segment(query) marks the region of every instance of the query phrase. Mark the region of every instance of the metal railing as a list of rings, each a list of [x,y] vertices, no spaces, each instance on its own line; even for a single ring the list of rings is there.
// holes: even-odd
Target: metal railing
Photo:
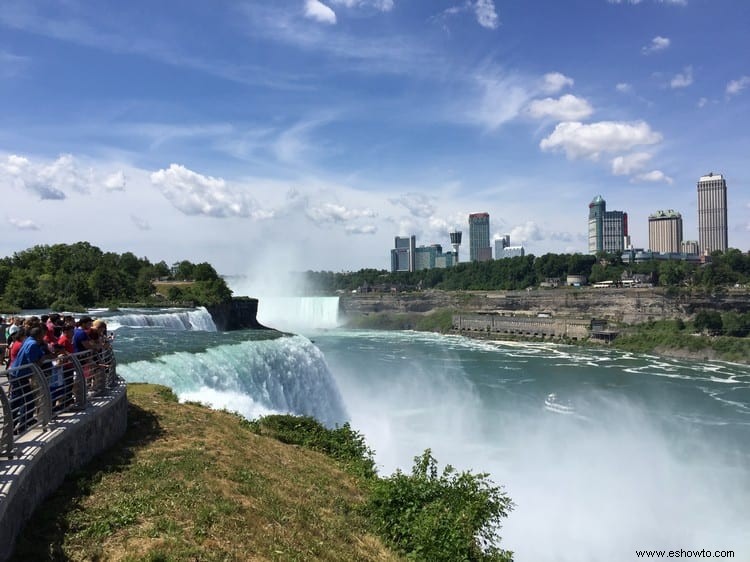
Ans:
[[[121,382],[116,373],[116,362],[114,352],[110,347],[102,350],[90,350],[63,356],[37,364],[27,364],[0,371],[0,456],[12,458],[15,444],[18,439],[33,429],[47,430],[52,421],[65,412],[84,410],[89,400],[117,386]]]

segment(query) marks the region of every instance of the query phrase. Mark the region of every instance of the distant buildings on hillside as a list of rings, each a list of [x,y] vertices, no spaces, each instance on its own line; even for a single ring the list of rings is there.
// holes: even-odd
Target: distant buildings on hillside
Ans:
[[[683,221],[681,213],[671,209],[657,211],[648,216],[648,249],[636,248],[632,245],[628,229],[628,212],[616,210],[608,211],[603,197],[599,194],[588,204],[588,253],[595,254],[601,252],[621,254],[624,261],[635,262],[657,259],[681,259],[691,261],[700,261],[715,251],[726,251],[728,246],[727,203],[727,186],[723,175],[710,173],[699,178],[697,185],[698,241],[683,239]],[[442,245],[416,246],[416,236],[396,237],[391,252],[391,271],[416,271],[424,269],[451,267],[459,262],[459,248],[462,242],[462,232],[457,231],[449,233],[453,251],[443,252]],[[469,261],[485,262],[493,259],[490,229],[490,215],[486,211],[469,214]],[[526,255],[523,246],[511,246],[510,235],[505,234],[494,241],[495,260]]]
[[[428,246],[417,246],[415,234],[408,237],[394,237],[394,247],[391,251],[391,272],[408,271],[417,271],[425,269],[451,267],[459,262],[459,248],[462,242],[462,234],[459,230],[449,233],[453,251],[444,252],[441,244],[432,244]],[[488,212],[470,214],[468,219],[469,229],[469,237],[470,261],[487,261],[492,260],[492,247],[490,243],[490,225]],[[495,253],[496,259],[508,258],[526,255],[523,246],[510,246],[510,235],[505,235],[495,241]]]

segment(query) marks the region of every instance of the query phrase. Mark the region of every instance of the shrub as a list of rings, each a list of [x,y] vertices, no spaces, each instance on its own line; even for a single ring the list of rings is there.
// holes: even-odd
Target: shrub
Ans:
[[[487,474],[458,473],[449,464],[439,476],[436,461],[428,448],[415,462],[411,476],[398,471],[391,477],[374,481],[365,510],[376,530],[392,547],[412,559],[434,562],[490,562],[510,562],[513,554],[498,547],[500,522],[513,507],[509,497],[489,480]]]
[[[363,435],[352,429],[348,422],[334,429],[328,429],[311,417],[287,415],[269,415],[248,423],[256,433],[270,436],[284,443],[299,445],[321,452],[339,461],[351,472],[359,476],[370,478],[377,475],[372,450],[367,446]]]

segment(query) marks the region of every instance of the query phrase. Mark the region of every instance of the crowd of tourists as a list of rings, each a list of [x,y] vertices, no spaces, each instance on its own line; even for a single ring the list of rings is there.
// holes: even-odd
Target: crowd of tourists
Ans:
[[[7,322],[2,322],[0,339],[4,339],[4,365],[7,370],[15,435],[21,433],[33,422],[35,394],[32,379],[32,365],[36,365],[44,370],[51,394],[53,409],[61,410],[71,405],[75,399],[71,391],[75,374],[74,365],[70,357],[74,353],[88,358],[83,367],[85,380],[95,387],[101,387],[108,365],[112,336],[107,333],[107,324],[101,319],[94,321],[90,316],[83,316],[77,320],[71,316],[54,313],[49,315],[22,317],[10,317]]]

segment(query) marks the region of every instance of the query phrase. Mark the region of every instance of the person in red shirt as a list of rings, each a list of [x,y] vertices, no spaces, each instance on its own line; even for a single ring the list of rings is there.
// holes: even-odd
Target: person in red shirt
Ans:
[[[57,338],[57,345],[61,346],[65,351],[65,353],[73,353],[73,332],[76,328],[75,324],[65,324],[59,338]]]
[[[23,342],[27,337],[26,330],[24,327],[20,327],[18,331],[15,334],[14,340],[9,349],[9,356],[7,364],[8,368],[12,364],[21,348]]]

